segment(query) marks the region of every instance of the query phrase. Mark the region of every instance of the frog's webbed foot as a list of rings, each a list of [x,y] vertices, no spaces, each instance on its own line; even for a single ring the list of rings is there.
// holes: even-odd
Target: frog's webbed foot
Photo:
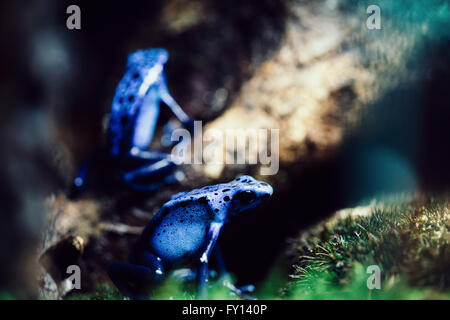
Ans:
[[[214,254],[219,270],[220,274],[220,281],[222,281],[222,284],[230,290],[230,294],[234,295],[246,300],[255,300],[256,298],[250,296],[249,294],[254,292],[255,286],[250,284],[245,286],[237,287],[232,284],[231,279],[225,265],[219,245],[215,245]]]
[[[230,294],[241,298],[247,300],[257,300],[256,298],[249,295],[250,293],[254,292],[255,288],[254,285],[248,285],[240,287],[237,287],[232,284],[228,279],[226,279],[222,282],[224,286],[230,290]]]
[[[245,293],[253,293],[255,290],[255,286],[253,284],[250,284],[243,286],[237,288],[242,292]]]
[[[197,270],[188,268],[182,268],[172,271],[169,277],[174,280],[178,282],[184,283],[187,282],[192,282],[196,280],[197,276]],[[217,278],[218,274],[215,270],[208,270],[209,274],[208,279],[213,279]]]

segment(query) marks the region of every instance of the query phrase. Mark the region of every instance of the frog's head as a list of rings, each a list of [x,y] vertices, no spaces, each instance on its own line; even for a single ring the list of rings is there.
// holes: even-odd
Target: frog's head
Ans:
[[[135,67],[144,68],[146,67],[151,68],[157,65],[163,65],[167,62],[168,58],[168,53],[165,49],[159,48],[152,48],[148,49],[144,49],[138,50],[133,52],[128,55],[127,64],[128,67]]]
[[[259,181],[248,175],[244,175],[235,179],[231,183],[234,187],[235,191],[231,199],[230,207],[233,213],[239,213],[258,206],[261,204],[271,196],[273,192],[273,188],[267,183],[262,181]]]

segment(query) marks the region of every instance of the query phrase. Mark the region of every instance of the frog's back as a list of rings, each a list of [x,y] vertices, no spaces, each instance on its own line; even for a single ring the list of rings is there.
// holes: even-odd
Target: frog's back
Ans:
[[[148,49],[146,50],[139,50],[132,53],[128,57],[126,70],[116,89],[115,94],[113,98],[109,122],[109,140],[112,154],[116,155],[120,153],[121,149],[128,151],[132,144],[131,140],[137,115],[147,92],[142,92],[143,84],[145,79],[151,79],[150,83],[146,84],[145,88],[155,86],[159,80],[159,75],[162,71],[163,65],[167,59],[167,52],[163,49]],[[147,77],[149,70],[153,70],[154,77]]]

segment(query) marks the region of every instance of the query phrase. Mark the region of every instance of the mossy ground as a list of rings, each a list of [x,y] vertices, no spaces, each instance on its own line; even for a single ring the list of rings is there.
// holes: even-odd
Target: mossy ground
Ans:
[[[340,211],[330,219],[302,233],[293,243],[290,255],[295,261],[291,279],[286,286],[286,276],[278,267],[260,287],[261,290],[255,293],[256,297],[266,299],[450,299],[450,222],[449,195],[436,198],[426,197],[399,204],[374,204]],[[153,298],[195,299],[195,289],[192,284],[182,285],[169,280],[154,291]],[[92,293],[71,295],[68,299],[125,299],[111,284],[102,284]],[[369,265],[378,265],[381,271],[381,289],[370,290],[367,286],[367,280],[371,274],[366,272]],[[210,299],[234,299],[226,288],[217,281],[212,283]]]
[[[195,299],[196,293],[195,284],[190,282],[188,283],[181,283],[170,278],[165,281],[152,292],[148,294],[154,299],[160,299],[191,300]],[[77,294],[77,293],[68,295],[65,299],[74,300],[121,300],[128,299],[121,294],[111,283],[104,283],[99,285],[91,292]],[[231,291],[223,285],[223,281],[234,282],[230,277],[212,280],[208,293],[208,297],[213,300],[222,299],[238,299],[238,297],[229,292]]]
[[[369,206],[356,208],[339,212],[335,217],[302,234],[294,243],[292,254],[296,257],[292,279],[284,293],[285,298],[300,299],[304,298],[313,299],[401,299],[450,298],[450,216],[448,195],[437,198],[424,197],[404,204],[373,204]],[[381,289],[369,290],[366,283],[371,273],[366,272],[369,265],[377,265],[381,270]]]

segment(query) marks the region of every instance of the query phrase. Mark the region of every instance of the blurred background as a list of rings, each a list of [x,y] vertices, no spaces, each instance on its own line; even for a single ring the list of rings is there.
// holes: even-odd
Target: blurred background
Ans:
[[[86,290],[107,279],[104,270],[109,263],[124,260],[136,236],[132,231],[118,232],[113,226],[142,227],[174,192],[232,179],[239,174],[251,174],[272,184],[275,191],[273,198],[265,207],[239,217],[228,226],[220,240],[228,266],[241,284],[261,282],[286,247],[286,239],[339,209],[359,204],[381,195],[447,191],[450,183],[450,150],[448,89],[450,82],[450,7],[447,1],[350,1],[342,0],[234,1],[169,0],[101,2],[100,1],[4,1],[0,6],[2,28],[0,38],[1,99],[0,116],[0,294],[32,298],[50,282],[59,283],[57,273],[74,261],[81,265]],[[115,88],[123,73],[127,54],[135,49],[161,47],[167,49],[170,56],[165,68],[171,93],[191,118],[204,121],[208,128],[280,128],[280,170],[275,176],[258,176],[259,166],[183,166],[187,179],[179,185],[169,186],[153,194],[136,197],[125,189],[109,193],[94,189],[80,200],[69,200],[66,196],[75,173],[87,154],[104,142],[105,123]],[[368,30],[366,9],[371,3],[381,7],[381,30]],[[66,9],[73,3],[81,8],[81,30],[68,30]],[[43,268],[38,259],[49,254],[54,267]],[[172,115],[163,107],[158,124],[166,123]],[[68,241],[73,254],[58,248]]]

